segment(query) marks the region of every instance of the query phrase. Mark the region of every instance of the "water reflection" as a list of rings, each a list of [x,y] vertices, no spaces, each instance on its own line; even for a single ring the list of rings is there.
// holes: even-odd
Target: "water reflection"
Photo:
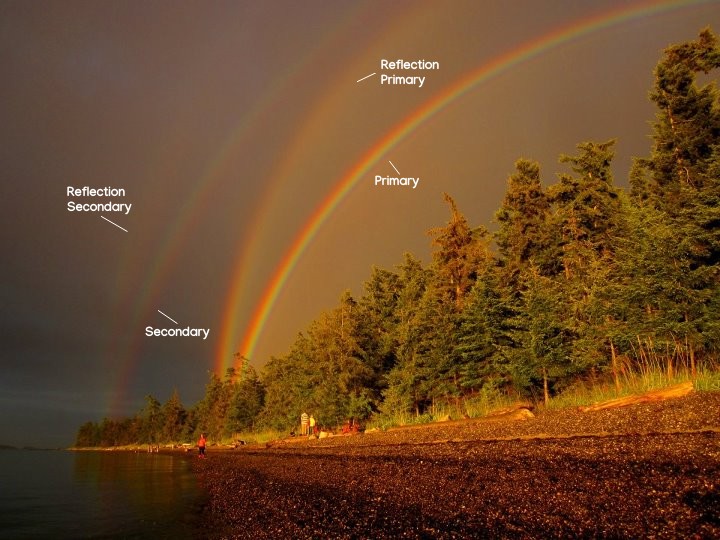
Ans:
[[[76,486],[85,491],[89,499],[94,499],[89,507],[94,515],[90,518],[103,529],[101,534],[147,536],[162,532],[163,536],[174,534],[189,537],[187,527],[192,517],[194,500],[198,489],[195,477],[191,474],[187,461],[181,457],[141,452],[77,452],[74,465],[74,478]]]
[[[193,538],[199,536],[195,520],[200,499],[197,482],[185,456],[124,452],[38,452],[6,451],[0,465],[0,539],[87,538]]]

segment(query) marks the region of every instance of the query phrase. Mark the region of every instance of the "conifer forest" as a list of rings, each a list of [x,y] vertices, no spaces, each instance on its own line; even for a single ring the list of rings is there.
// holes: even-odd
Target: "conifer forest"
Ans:
[[[691,378],[719,371],[720,337],[720,99],[714,79],[720,66],[720,48],[716,34],[705,28],[695,40],[667,47],[657,64],[649,97],[656,108],[647,155],[636,157],[627,178],[613,179],[612,166],[616,140],[579,142],[573,154],[559,156],[561,174],[554,177],[529,158],[517,160],[492,225],[470,225],[461,210],[473,201],[458,201],[445,194],[449,221],[427,232],[433,255],[429,265],[407,252],[394,268],[372,268],[360,296],[343,293],[336,307],[320,315],[299,334],[286,354],[268,359],[237,358],[236,367],[209,377],[202,400],[187,408],[176,391],[164,404],[149,395],[145,405],[134,417],[88,422],[79,428],[76,446],[103,446],[194,441],[201,431],[214,441],[229,440],[238,434],[267,430],[295,430],[302,412],[313,413],[319,424],[334,429],[347,421],[382,424],[383,419],[432,419],[441,411],[455,417],[471,414],[473,402],[490,399],[526,400],[542,405],[571,390],[601,385],[620,392],[629,374],[652,370],[668,374],[683,372]]]

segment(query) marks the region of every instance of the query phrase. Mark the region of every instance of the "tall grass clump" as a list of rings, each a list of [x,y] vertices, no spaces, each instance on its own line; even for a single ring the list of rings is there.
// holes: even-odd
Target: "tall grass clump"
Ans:
[[[633,344],[632,357],[622,356],[617,358],[616,372],[592,381],[580,380],[558,395],[553,397],[548,404],[548,408],[557,408],[587,405],[629,395],[640,394],[689,381],[693,382],[694,388],[699,391],[720,391],[720,366],[710,362],[697,362],[688,344],[677,341],[672,346],[667,342],[663,351],[656,347],[650,338],[642,340],[638,337],[637,344]]]
[[[410,410],[402,402],[394,403],[386,398],[379,412],[372,416],[367,424],[367,428],[377,428],[383,430],[394,427],[424,424],[442,420],[481,417],[496,409],[508,406],[518,400],[500,390],[494,385],[486,385],[480,390],[461,398],[446,400],[436,400],[432,403],[420,414]]]

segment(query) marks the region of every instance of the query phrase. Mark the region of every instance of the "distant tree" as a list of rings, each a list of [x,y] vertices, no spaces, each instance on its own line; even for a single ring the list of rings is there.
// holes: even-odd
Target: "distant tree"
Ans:
[[[142,430],[140,434],[142,443],[156,444],[162,441],[162,430],[164,423],[161,404],[153,395],[146,395],[146,404],[142,412]]]
[[[89,421],[81,425],[76,436],[75,447],[94,447],[99,446],[101,437],[99,427],[96,423]]]
[[[181,402],[177,389],[175,389],[167,402],[163,405],[162,410],[163,425],[161,433],[163,441],[176,443],[180,441],[187,414]]]

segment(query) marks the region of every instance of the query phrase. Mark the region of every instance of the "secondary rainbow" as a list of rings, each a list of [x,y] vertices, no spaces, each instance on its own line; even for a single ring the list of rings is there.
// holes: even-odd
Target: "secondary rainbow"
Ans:
[[[158,300],[160,285],[169,274],[185,246],[188,231],[199,223],[209,212],[209,202],[213,194],[220,189],[228,173],[226,166],[236,150],[250,138],[261,124],[266,121],[285,93],[293,91],[296,86],[304,84],[310,65],[317,60],[320,52],[326,47],[332,47],[335,40],[344,36],[348,26],[353,23],[353,18],[361,15],[364,7],[358,6],[348,12],[338,26],[330,29],[303,56],[291,69],[277,76],[259,101],[239,121],[229,132],[224,142],[208,162],[181,209],[167,226],[157,252],[146,272],[140,292],[133,296],[118,296],[118,302],[132,302],[130,326],[134,328],[141,327],[144,318],[153,316],[157,305],[166,305]],[[118,339],[106,353],[109,357],[129,359],[121,362],[106,409],[110,416],[121,413],[123,409],[122,402],[128,392],[138,360],[142,333],[137,331],[127,344],[118,345]],[[169,165],[164,168],[158,164],[154,170],[148,172],[148,178],[170,178],[177,173]],[[118,272],[118,280],[138,262],[128,255],[124,258],[122,270]],[[264,200],[271,197],[272,188],[262,195]],[[168,133],[183,131],[180,127],[174,126]],[[252,221],[257,222],[261,218],[256,214]],[[168,153],[173,158],[178,149]],[[258,208],[262,208],[267,204],[263,202]],[[119,285],[115,290],[124,290]],[[176,160],[169,160],[173,165]]]
[[[378,140],[340,180],[316,208],[298,233],[285,253],[267,285],[254,311],[238,351],[243,356],[252,360],[254,352],[268,318],[276,301],[293,270],[318,231],[353,188],[375,163],[401,142],[418,127],[450,104],[481,84],[504,72],[545,52],[582,36],[639,18],[655,15],[693,5],[708,3],[708,0],[690,0],[677,2],[647,3],[618,9],[581,19],[530,41],[526,42],[466,74],[445,88],[406,117]],[[235,352],[230,349],[229,343],[238,322],[238,315],[234,307],[238,303],[242,288],[237,280],[233,280],[224,313],[222,332],[225,338],[216,360],[216,369],[222,371]],[[243,268],[236,268],[234,275],[242,274]]]

